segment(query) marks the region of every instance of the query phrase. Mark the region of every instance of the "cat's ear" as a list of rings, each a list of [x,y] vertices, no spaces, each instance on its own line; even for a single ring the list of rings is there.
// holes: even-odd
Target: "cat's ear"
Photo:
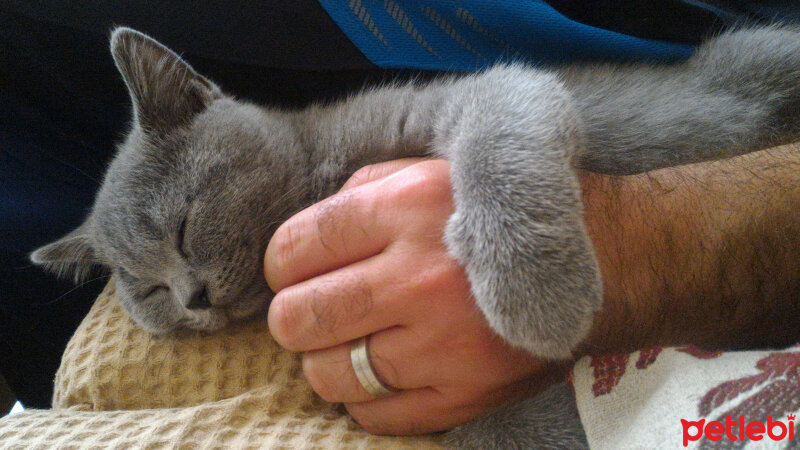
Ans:
[[[204,110],[211,101],[222,96],[220,89],[212,82],[199,74],[187,63],[173,52],[158,42],[142,33],[125,27],[119,27],[114,30],[111,37],[111,51],[116,65],[123,77],[132,99],[136,122],[146,131],[163,132],[186,123],[196,114]]]
[[[29,259],[35,264],[41,266],[46,270],[55,274],[60,277],[72,277],[76,283],[85,278],[91,271],[93,267],[100,265],[95,252],[87,236],[87,226],[84,224],[63,237],[32,252]]]

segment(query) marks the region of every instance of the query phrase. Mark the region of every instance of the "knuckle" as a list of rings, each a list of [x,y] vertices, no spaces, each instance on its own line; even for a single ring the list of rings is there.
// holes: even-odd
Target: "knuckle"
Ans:
[[[365,183],[371,180],[375,175],[376,170],[378,170],[378,164],[372,164],[359,168],[348,180],[346,185],[360,185]]]
[[[332,238],[340,239],[343,230],[351,220],[354,211],[357,206],[352,191],[346,191],[335,195],[317,204],[313,210],[314,220],[319,237],[324,248],[331,250]]]
[[[364,319],[369,314],[373,307],[373,297],[371,288],[363,276],[358,275],[344,283],[340,294],[341,298],[339,302],[342,306],[342,309],[348,320],[354,323]]]
[[[464,269],[453,259],[448,254],[443,252],[444,254],[434,257],[429,258],[424,270],[415,271],[412,276],[406,278],[406,289],[412,292],[419,293],[418,296],[431,296],[438,297],[445,293],[450,294],[460,293],[464,296],[468,296],[470,292],[469,287]]]
[[[384,207],[383,201],[386,194],[381,190],[370,189],[361,191],[360,200],[361,222],[356,224],[360,229],[362,234],[365,239],[371,239],[367,232],[368,227],[364,225],[371,224],[380,223],[381,219],[385,219],[387,211]]]
[[[331,286],[326,282],[314,287],[311,294],[310,301],[310,309],[313,316],[314,322],[316,324],[315,331],[319,331],[323,330],[331,334],[340,326],[340,321],[341,317],[336,286]]]
[[[314,331],[324,331],[327,335],[335,337],[337,329],[342,326],[356,323],[365,318],[373,308],[373,299],[371,287],[361,275],[349,275],[315,285],[310,298],[310,308],[314,318],[314,322],[319,329]]]
[[[418,205],[423,205],[428,207],[451,203],[452,199],[452,194],[450,184],[449,175],[447,171],[442,169],[440,165],[429,162],[414,165],[403,178],[401,183],[394,192],[395,199],[405,202],[411,202]]]
[[[290,287],[276,295],[272,300],[268,317],[269,328],[273,336],[282,347],[294,351],[308,350],[316,342],[338,341],[338,333],[341,327],[352,324],[364,319],[373,308],[373,300],[371,288],[361,276],[352,276],[344,279],[340,278],[324,281],[314,282],[309,286]]]

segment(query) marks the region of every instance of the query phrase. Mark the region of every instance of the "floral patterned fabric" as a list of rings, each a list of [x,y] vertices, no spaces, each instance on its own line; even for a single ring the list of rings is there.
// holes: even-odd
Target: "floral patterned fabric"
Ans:
[[[750,448],[800,449],[800,422],[794,419],[800,411],[800,345],[780,351],[708,352],[694,347],[645,349],[631,354],[616,354],[582,358],[574,367],[573,378],[578,406],[591,448],[597,449]]]

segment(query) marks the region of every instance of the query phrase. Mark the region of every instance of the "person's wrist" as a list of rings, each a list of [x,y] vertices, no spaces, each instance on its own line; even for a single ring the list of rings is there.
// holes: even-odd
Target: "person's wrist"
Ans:
[[[585,173],[579,174],[585,210],[584,219],[587,231],[596,251],[604,286],[604,305],[596,316],[592,331],[577,353],[626,352],[652,346],[695,345],[710,349],[750,348],[785,345],[796,341],[791,330],[797,330],[796,310],[799,266],[795,264],[798,245],[797,201],[800,196],[797,180],[800,155],[796,145],[775,148],[729,159],[668,168],[642,174],[622,177]]]
[[[579,174],[584,206],[584,221],[588,235],[593,244],[601,273],[604,300],[602,308],[596,314],[591,332],[575,353],[576,357],[591,354],[610,352],[629,352],[648,346],[675,341],[676,336],[669,336],[668,317],[659,314],[659,298],[656,294],[657,270],[649,261],[654,252],[647,240],[652,237],[653,231],[643,227],[643,209],[637,204],[645,197],[639,177],[622,177],[582,172]]]

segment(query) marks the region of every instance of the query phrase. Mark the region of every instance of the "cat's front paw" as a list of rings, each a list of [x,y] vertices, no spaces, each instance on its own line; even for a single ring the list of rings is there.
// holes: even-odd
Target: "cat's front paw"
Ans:
[[[444,236],[449,250],[464,266],[476,301],[492,328],[509,343],[544,358],[566,358],[589,332],[594,313],[601,305],[601,286],[598,267],[583,221],[580,186],[570,160],[583,149],[582,121],[574,108],[570,93],[552,73],[516,66],[494,68],[465,82],[437,126],[436,151],[450,160],[455,212],[448,221]]]
[[[573,349],[588,335],[594,315],[601,305],[602,293],[599,271],[593,250],[581,224],[539,225],[535,223],[517,224],[495,218],[474,209],[466,214],[457,211],[449,220],[445,235],[449,250],[465,267],[475,299],[491,327],[511,345],[525,349],[536,356],[551,359],[569,358]]]

